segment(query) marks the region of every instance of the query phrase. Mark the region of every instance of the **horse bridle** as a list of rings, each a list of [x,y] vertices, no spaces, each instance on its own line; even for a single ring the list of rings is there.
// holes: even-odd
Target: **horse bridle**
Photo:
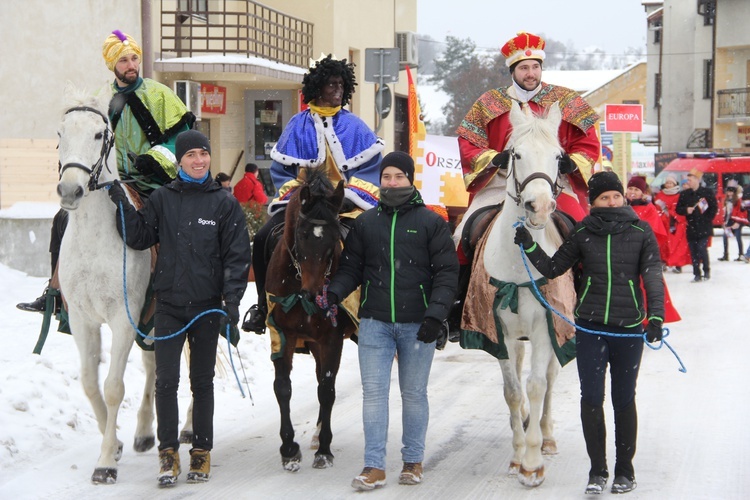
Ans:
[[[284,243],[288,253],[289,253],[291,260],[297,272],[296,277],[297,280],[301,281],[302,269],[298,258],[296,254],[296,246],[298,225],[295,223],[294,246],[290,249],[286,242]],[[298,214],[298,218],[313,224],[323,226],[331,224],[331,222],[323,219],[315,219],[307,216],[300,211]],[[326,270],[324,274],[324,278],[329,278],[333,262],[333,257],[331,257]]]
[[[539,179],[546,181],[550,186],[555,199],[563,189],[557,182],[557,178],[553,181],[549,176],[542,172],[534,172],[520,182],[519,182],[515,167],[515,160],[520,157],[515,151],[513,147],[508,150],[509,156],[508,176],[511,177],[514,184],[515,192],[515,196],[509,192],[506,194],[516,203],[517,207],[521,205],[521,194],[525,188],[531,181]]]
[[[87,106],[79,106],[68,109],[65,113],[66,114],[76,111],[91,112],[100,116],[105,124],[105,128],[103,134],[103,140],[99,158],[95,164],[90,168],[80,163],[73,162],[60,166],[60,176],[68,168],[78,168],[86,172],[90,175],[88,186],[89,191],[93,191],[101,188],[110,183],[99,184],[98,181],[104,166],[107,165],[107,170],[111,173],[107,161],[114,142],[113,136],[110,130],[109,121],[105,115],[97,109]]]

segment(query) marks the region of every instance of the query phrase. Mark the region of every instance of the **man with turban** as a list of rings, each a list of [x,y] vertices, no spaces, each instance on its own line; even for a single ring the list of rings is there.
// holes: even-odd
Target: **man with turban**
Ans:
[[[150,79],[140,77],[142,50],[133,38],[116,29],[105,39],[102,49],[103,57],[108,68],[114,72],[115,78],[112,87],[113,96],[110,105],[109,116],[115,139],[114,147],[120,176],[145,199],[152,191],[176,177],[175,141],[178,134],[191,128],[196,119],[180,99],[169,87]],[[50,246],[52,271],[54,276],[61,242],[67,223],[67,213],[62,210],[53,219]],[[32,302],[17,304],[17,308],[26,311],[43,313],[46,308],[47,289],[44,293]]]

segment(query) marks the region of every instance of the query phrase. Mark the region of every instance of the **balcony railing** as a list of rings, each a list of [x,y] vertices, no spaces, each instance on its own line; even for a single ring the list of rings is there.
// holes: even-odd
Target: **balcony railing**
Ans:
[[[718,118],[746,117],[750,116],[750,100],[747,99],[750,92],[750,87],[747,88],[731,89],[726,89],[717,91],[718,97]]]
[[[251,0],[161,0],[161,52],[163,58],[218,54],[254,56],[289,65],[306,68],[312,55],[313,33],[313,24],[278,11]]]

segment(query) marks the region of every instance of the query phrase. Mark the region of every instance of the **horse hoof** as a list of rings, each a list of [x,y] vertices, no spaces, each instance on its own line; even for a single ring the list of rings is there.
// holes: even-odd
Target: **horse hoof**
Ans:
[[[97,484],[115,484],[117,480],[117,469],[109,467],[99,467],[101,468],[96,468],[91,478],[92,483]]]
[[[556,455],[558,452],[555,439],[544,439],[542,445],[542,455]]]
[[[302,455],[299,450],[293,457],[282,457],[282,465],[285,470],[289,472],[295,472],[299,471]]]
[[[144,452],[149,450],[155,446],[155,440],[154,436],[147,436],[145,437],[139,437],[135,438],[133,447],[136,452]]]
[[[124,446],[122,442],[118,440],[118,447],[114,457],[115,461],[119,461],[121,459],[123,452],[123,448]]]
[[[191,431],[187,431],[183,430],[180,434],[179,440],[181,444],[192,444],[193,440],[193,432]]]
[[[508,476],[516,476],[519,472],[520,468],[520,464],[519,462],[511,461],[507,471]]]
[[[542,484],[545,478],[544,473],[544,467],[542,464],[538,469],[532,470],[526,470],[522,465],[517,476],[519,482],[525,486],[530,487],[534,487],[538,486]]]
[[[333,467],[333,455],[323,454],[316,454],[313,461],[313,468],[319,469],[323,469]]]

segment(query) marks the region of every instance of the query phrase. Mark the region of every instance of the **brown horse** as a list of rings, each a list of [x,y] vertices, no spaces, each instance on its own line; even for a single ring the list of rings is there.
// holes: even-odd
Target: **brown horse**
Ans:
[[[344,198],[343,180],[334,188],[324,174],[308,170],[305,182],[292,197],[287,207],[283,235],[274,250],[269,263],[266,286],[270,310],[267,321],[272,337],[272,358],[275,368],[274,390],[280,408],[281,418],[280,434],[282,441],[280,451],[284,468],[293,472],[299,470],[301,457],[300,446],[294,439],[294,431],[290,415],[292,359],[296,348],[302,346],[308,349],[315,358],[318,387],[319,412],[316,433],[319,443],[313,463],[313,468],[326,468],[333,465],[333,455],[330,448],[332,437],[330,422],[335,395],[335,382],[339,367],[344,338],[356,332],[356,324],[345,312],[332,316],[325,316],[315,305],[315,297],[324,297],[324,287],[329,276],[337,270],[342,247],[338,213]]]

